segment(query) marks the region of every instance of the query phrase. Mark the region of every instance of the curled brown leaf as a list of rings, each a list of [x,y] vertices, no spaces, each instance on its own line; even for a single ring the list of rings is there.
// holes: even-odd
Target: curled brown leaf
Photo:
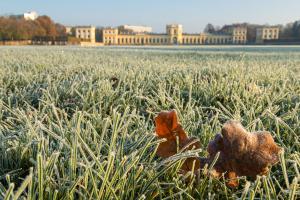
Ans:
[[[224,174],[229,180],[227,184],[231,187],[236,187],[238,184],[237,177],[242,176],[252,177],[254,178],[258,175],[266,175],[269,171],[271,166],[277,163],[279,160],[278,154],[282,149],[277,145],[269,132],[263,131],[253,132],[251,133],[246,131],[244,127],[238,121],[228,121],[223,127],[221,133],[216,135],[214,139],[209,143],[208,148],[209,156],[208,160],[211,162],[217,152],[221,152],[218,160],[214,167],[218,174],[226,173]]]

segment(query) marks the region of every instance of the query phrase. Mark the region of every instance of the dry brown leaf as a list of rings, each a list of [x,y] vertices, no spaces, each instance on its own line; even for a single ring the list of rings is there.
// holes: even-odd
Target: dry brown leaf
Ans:
[[[113,76],[110,78],[110,82],[112,83],[112,87],[115,88],[117,87],[120,81],[117,77]]]
[[[228,121],[224,126],[220,134],[216,135],[213,141],[210,142],[208,147],[209,157],[208,159],[210,163],[218,152],[221,152],[218,160],[214,167],[218,175],[224,174],[230,180],[227,182],[227,186],[234,187],[238,186],[237,176],[244,176],[255,178],[258,175],[265,175],[269,172],[270,166],[276,164],[279,160],[278,154],[282,149],[277,145],[269,132],[263,131],[255,132],[251,133],[246,131],[240,123],[235,121]]]
[[[211,164],[217,153],[220,152],[219,157],[210,175],[216,178],[220,177],[224,173],[229,187],[238,187],[238,176],[245,176],[254,178],[258,175],[266,175],[269,171],[271,166],[275,164],[279,161],[279,153],[282,149],[277,145],[269,132],[261,131],[251,133],[246,131],[240,123],[236,121],[229,121],[223,125],[221,133],[216,135],[214,139],[209,143],[208,148],[209,158],[195,158],[195,157],[186,159],[181,169],[183,173],[185,173],[192,170],[193,162],[195,162],[195,171],[201,168],[206,164]],[[167,158],[176,154],[178,146],[180,150],[185,149],[184,151],[192,149],[196,149],[200,148],[200,142],[194,137],[189,138],[178,121],[177,115],[175,110],[170,110],[172,111],[159,113],[155,120],[157,137],[166,139],[166,141],[159,144],[157,152],[157,155],[163,158]],[[179,144],[177,146],[177,136]]]
[[[167,140],[159,144],[157,151],[157,155],[163,158],[167,158],[176,154],[177,153],[177,149],[185,151],[195,149],[200,149],[200,141],[193,137],[189,138],[185,132],[182,127],[178,122],[177,114],[175,110],[170,110],[172,111],[160,112],[155,118],[155,124],[156,126],[155,131],[158,138],[164,138]],[[196,157],[192,157],[186,159],[181,168],[182,172],[192,171],[193,163],[195,162],[194,170],[200,169],[200,159]],[[178,146],[177,143],[177,136],[178,138]]]

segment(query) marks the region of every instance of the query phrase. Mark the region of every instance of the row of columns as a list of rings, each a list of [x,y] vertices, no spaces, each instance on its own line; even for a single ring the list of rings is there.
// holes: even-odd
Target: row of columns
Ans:
[[[150,44],[157,45],[165,45],[172,44],[172,43],[169,38],[144,38],[124,37],[118,37],[120,38],[112,37],[108,37],[110,38],[105,38],[104,44],[119,45],[152,45]],[[231,38],[183,38],[181,44],[187,45],[212,44],[227,44],[234,43]]]

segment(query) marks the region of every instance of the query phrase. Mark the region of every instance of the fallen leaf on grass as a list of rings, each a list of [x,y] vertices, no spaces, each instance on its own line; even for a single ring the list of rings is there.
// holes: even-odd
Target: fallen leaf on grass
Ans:
[[[227,186],[234,187],[238,186],[238,176],[245,176],[254,178],[258,175],[266,175],[269,171],[271,166],[275,164],[279,161],[279,153],[282,149],[277,145],[269,132],[263,131],[255,132],[251,133],[246,131],[240,123],[236,121],[228,121],[223,127],[221,133],[216,135],[213,141],[210,142],[208,148],[209,156],[208,161],[211,162],[215,155],[220,152],[219,158],[214,167],[217,172],[215,176],[221,176],[222,173],[225,173],[225,177],[230,181],[227,182]]]
[[[155,131],[158,138],[165,138],[166,140],[165,142],[161,142],[158,147],[157,151],[157,155],[163,158],[167,158],[174,155],[179,151],[183,151],[182,152],[194,149],[200,149],[200,141],[193,137],[189,138],[185,132],[182,127],[178,122],[177,114],[175,110],[170,110],[172,111],[160,112],[155,118],[155,124],[156,126]],[[200,167],[200,159],[197,157],[192,157],[186,159],[181,168],[184,173],[192,170],[194,164],[194,170],[198,170]]]
[[[112,83],[112,87],[115,88],[117,87],[120,81],[117,77],[113,76],[110,78],[110,82]]]
[[[193,163],[195,163],[194,171],[204,167],[206,164],[210,165],[215,162],[214,166],[209,174],[216,178],[220,178],[224,173],[229,187],[238,187],[238,176],[245,176],[254,178],[258,175],[266,175],[269,171],[271,166],[275,164],[279,161],[279,152],[283,150],[277,145],[269,132],[265,131],[260,131],[251,133],[246,131],[244,127],[237,121],[229,121],[223,125],[221,133],[216,135],[214,139],[209,143],[208,148],[209,157],[205,158],[195,157],[187,158],[181,167],[182,173],[186,173],[192,171],[193,167]],[[172,156],[181,151],[183,152],[188,150],[200,148],[200,141],[193,137],[189,138],[178,121],[178,119],[175,109],[167,112],[160,112],[156,118],[155,117],[156,133],[158,138],[164,138],[167,140],[159,144],[156,154],[164,159]],[[217,154],[219,155],[216,162],[214,160]]]

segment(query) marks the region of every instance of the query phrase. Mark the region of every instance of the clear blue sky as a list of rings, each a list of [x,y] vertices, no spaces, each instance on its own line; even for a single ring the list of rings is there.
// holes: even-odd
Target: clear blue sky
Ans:
[[[123,24],[140,25],[145,25],[152,26],[155,32],[165,32],[165,24],[172,23],[178,23],[182,24],[185,32],[201,32],[207,23],[209,22],[215,25],[221,25],[240,22],[246,22],[264,24],[282,24],[300,19],[300,0],[0,0],[0,15],[7,14],[16,14],[33,10],[42,15],[48,15],[56,21],[65,25],[82,25],[109,26],[115,26]]]

